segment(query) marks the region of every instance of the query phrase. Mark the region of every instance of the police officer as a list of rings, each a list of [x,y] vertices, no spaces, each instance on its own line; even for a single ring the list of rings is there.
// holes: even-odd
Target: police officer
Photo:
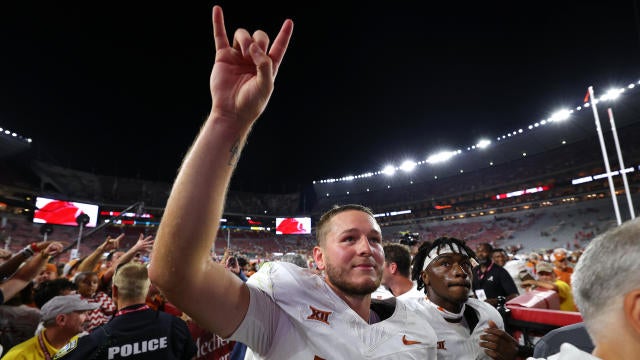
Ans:
[[[93,330],[87,335],[74,338],[59,351],[54,358],[67,360],[78,359],[122,359],[133,360],[156,359],[190,359],[196,354],[197,348],[185,322],[176,316],[149,308],[145,303],[146,297],[150,284],[146,266],[137,262],[128,262],[117,270],[113,279],[112,296],[119,310],[109,322]]]

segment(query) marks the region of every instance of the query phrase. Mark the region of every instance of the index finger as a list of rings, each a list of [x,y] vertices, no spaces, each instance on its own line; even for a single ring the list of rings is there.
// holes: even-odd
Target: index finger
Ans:
[[[229,43],[224,23],[224,18],[223,14],[222,9],[219,5],[215,5],[213,9],[213,24],[214,38],[216,51],[229,47]]]

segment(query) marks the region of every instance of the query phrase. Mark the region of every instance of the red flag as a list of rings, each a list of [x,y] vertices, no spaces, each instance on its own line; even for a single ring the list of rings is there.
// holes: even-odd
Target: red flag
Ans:
[[[589,97],[590,97],[589,91],[588,90],[584,98],[583,103],[587,103],[589,101]]]

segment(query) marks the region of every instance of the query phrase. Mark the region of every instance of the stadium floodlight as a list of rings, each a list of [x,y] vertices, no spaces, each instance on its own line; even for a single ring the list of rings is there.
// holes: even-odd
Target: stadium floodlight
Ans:
[[[447,161],[457,154],[457,152],[455,151],[443,151],[429,156],[426,160],[427,163],[433,164]]]
[[[550,118],[549,117],[549,121],[562,121],[568,119],[571,113],[570,111],[566,109],[562,109],[552,114]]]
[[[382,171],[382,173],[383,173],[388,176],[392,176],[395,172],[396,170],[394,166],[392,165],[386,165]]]
[[[617,99],[624,90],[625,89],[609,89],[601,98],[601,100],[613,100]]]
[[[491,141],[487,139],[481,139],[476,145],[477,148],[481,148],[482,149],[488,147],[491,143]]]
[[[412,160],[406,160],[401,164],[400,169],[406,172],[410,172],[414,170],[417,165],[417,163]]]

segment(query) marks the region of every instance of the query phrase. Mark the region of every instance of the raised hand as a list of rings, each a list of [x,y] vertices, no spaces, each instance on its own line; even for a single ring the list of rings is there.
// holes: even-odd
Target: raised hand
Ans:
[[[218,6],[213,7],[213,27],[216,51],[215,61],[210,80],[210,85],[212,97],[212,116],[216,117],[227,118],[231,121],[239,121],[236,126],[250,126],[264,110],[271,95],[274,87],[273,83],[279,67],[286,51],[293,31],[293,23],[290,19],[285,20],[279,33],[269,50],[269,37],[264,31],[260,30],[255,31],[252,37],[246,29],[237,29],[233,38],[233,46],[229,42],[225,27],[222,9]]]

